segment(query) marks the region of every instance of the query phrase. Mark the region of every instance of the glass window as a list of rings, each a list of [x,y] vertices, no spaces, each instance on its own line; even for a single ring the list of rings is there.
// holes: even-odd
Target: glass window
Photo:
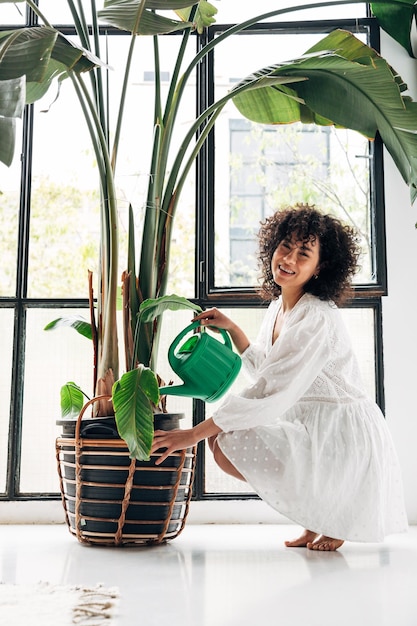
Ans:
[[[10,308],[0,308],[0,320],[2,332],[0,334],[0,352],[1,356],[0,365],[0,396],[2,399],[0,406],[0,494],[6,491],[6,479],[8,455],[8,441],[10,412],[11,386],[13,366],[12,358],[13,352],[14,311]]]
[[[50,91],[41,102],[35,103],[31,208],[29,252],[28,298],[88,298],[88,270],[97,273],[100,198],[98,191],[98,174],[95,159],[84,120],[71,83],[65,80],[59,98],[52,104],[56,94]],[[77,129],[77,133],[67,133],[65,137],[65,150],[61,149],[63,127],[69,118]]]
[[[1,3],[0,6],[0,24],[13,26],[16,25],[22,25],[25,21],[26,9],[24,4],[12,3],[5,4]]]
[[[356,277],[356,284],[375,282],[374,252],[372,248],[372,225],[370,201],[370,163],[372,158],[368,141],[361,134],[351,131],[305,124],[297,124],[270,126],[252,123],[241,117],[233,105],[229,104],[224,110],[215,130],[216,157],[215,162],[215,195],[214,288],[254,286],[257,282],[256,239],[260,221],[278,209],[298,202],[311,204],[348,222],[358,231],[362,242],[361,272]],[[216,78],[216,97],[221,97],[236,79],[236,71],[243,77],[271,62],[271,41],[275,51],[274,62],[283,61],[307,50],[319,36],[310,34],[286,35],[271,32],[263,35],[238,35],[215,48]],[[233,55],[233,67],[229,62]]]
[[[298,11],[290,11],[274,17],[270,18],[271,21],[285,21],[296,20],[300,21],[309,20],[323,20],[332,19],[366,17],[366,6],[364,2],[360,4],[350,4]],[[247,5],[242,2],[239,6],[239,13],[238,20],[242,21],[253,18],[255,15],[254,11],[258,11],[258,14],[265,13],[276,10],[279,6],[275,0],[263,0],[262,4],[257,5],[255,9],[253,4],[248,3]],[[219,11],[217,17],[217,23],[235,23],[237,18],[236,13],[236,4],[234,0],[222,0],[218,7]],[[286,1],[284,6],[290,8],[301,4],[298,0]]]
[[[71,83],[67,80],[63,83],[58,99],[54,101],[56,94],[53,90],[35,105],[35,116],[33,146],[33,166],[29,260],[28,297],[87,297],[87,269],[97,272],[100,200],[98,190],[98,173],[95,157],[81,108]],[[152,139],[153,83],[148,80],[146,68],[152,66],[152,41],[148,38],[140,38],[137,44],[141,49],[131,73],[131,83],[124,114],[121,139],[116,171],[120,228],[120,273],[126,267],[127,251],[128,205],[132,205],[136,221],[138,241],[141,236],[140,227],[146,202],[146,192],[151,154],[141,146],[149,146]],[[194,179],[191,175],[181,199],[181,218],[174,226],[170,289],[193,296],[195,236],[194,232],[195,192]],[[124,67],[129,44],[128,37],[111,37],[101,41],[103,51],[107,46],[113,69],[109,71],[110,109],[115,127]],[[173,141],[174,150],[178,149],[184,127],[193,113],[192,100],[195,96],[195,80],[191,80],[184,98],[185,107],[180,111],[178,127],[180,131]],[[178,46],[179,39],[165,38],[161,47],[161,66],[165,65]],[[65,135],[65,150],[60,149],[63,127],[69,118],[78,132]],[[164,83],[163,98],[167,95],[168,84]],[[142,102],[139,116],[137,108],[137,101]]]
[[[16,141],[16,149],[17,155],[14,159],[12,164],[8,169],[4,164],[0,164],[0,221],[1,225],[0,234],[1,263],[0,274],[0,297],[10,297],[15,295],[16,289],[16,284],[18,237],[19,202],[20,190],[20,177],[21,175],[19,154],[21,147],[21,124],[17,124],[18,129]]]
[[[69,2],[58,2],[55,0],[39,0],[38,4],[40,9],[45,16],[47,16],[48,21],[52,24],[71,24],[73,23],[69,6]],[[83,0],[81,2],[76,4],[81,4],[85,13],[87,21],[91,22],[90,2],[86,2]],[[100,5],[103,3],[96,3]]]
[[[79,314],[88,320],[88,309],[38,309],[34,308],[27,311],[26,342],[24,377],[25,384],[24,389],[22,428],[22,448],[20,493],[44,493],[57,492],[59,488],[55,456],[55,440],[60,431],[55,422],[60,418],[60,387],[67,382],[75,382],[90,398],[92,394],[92,378],[93,348],[91,342],[71,328],[62,328],[51,331],[43,331],[46,324],[59,317]]]
[[[4,260],[0,274],[0,320],[3,331],[0,343],[4,372],[1,379],[4,415],[0,421],[0,494],[6,491],[9,414],[22,429],[21,455],[12,458],[12,466],[21,480],[16,493],[6,493],[6,498],[59,496],[54,446],[58,428],[60,388],[64,382],[73,380],[92,396],[92,343],[66,327],[46,334],[44,324],[60,316],[79,312],[87,318],[87,270],[96,273],[100,201],[96,160],[78,101],[69,80],[63,82],[58,99],[54,90],[33,107],[33,137],[29,130],[28,155],[32,149],[32,165],[28,178],[21,183],[22,124],[18,131],[16,158],[11,168],[0,167],[0,243]],[[216,122],[214,142],[208,143],[203,161],[190,174],[183,189],[174,225],[167,292],[194,298],[200,305],[221,307],[243,327],[250,338],[255,338],[265,311],[256,294],[256,236],[260,221],[279,206],[308,200],[352,222],[360,231],[363,244],[362,272],[356,279],[367,299],[341,311],[349,328],[368,392],[377,397],[380,379],[376,376],[375,351],[379,345],[375,329],[375,288],[381,270],[373,225],[377,208],[371,203],[370,194],[375,157],[367,142],[353,132],[293,124],[279,128],[253,124],[242,118],[230,102]],[[226,93],[237,80],[264,66],[300,56],[326,32],[328,24],[307,31],[305,21],[361,18],[367,14],[364,3],[290,13],[269,19],[268,29],[234,36],[215,49],[213,75],[201,63],[187,85],[176,124],[169,170],[199,105],[213,92],[216,99]],[[127,209],[132,205],[136,226],[136,241],[141,239],[151,155],[145,148],[151,145],[154,87],[152,38],[141,37],[136,40],[135,59],[131,74],[116,172],[120,234],[119,273],[126,267]],[[225,475],[215,466],[210,451],[198,456],[195,489],[196,498],[254,497],[243,483]],[[109,115],[114,130],[130,37],[109,32],[101,37],[102,58],[108,54]],[[192,319],[189,311],[164,314],[157,371],[167,383],[182,384],[166,358],[171,342]],[[219,403],[205,405],[190,398],[167,396],[167,410],[184,414],[184,428],[212,414]],[[174,35],[159,39],[163,100],[166,96],[181,38]],[[225,24],[252,17],[253,7],[241,3],[237,17],[235,1],[221,0],[214,34]],[[39,0],[40,8],[55,25],[73,23],[67,3]],[[24,24],[23,5],[0,5],[0,24]],[[193,55],[198,39],[192,37],[182,70]],[[13,354],[24,371],[12,380]],[[275,10],[277,1],[265,0],[261,11]],[[17,344],[13,344],[15,316],[21,330]],[[247,381],[242,374],[233,386],[238,391]],[[21,186],[31,191],[31,197],[19,199]],[[358,26],[361,38],[368,36],[365,27]],[[195,267],[209,268],[196,277]],[[29,248],[25,250],[25,233],[29,232]]]

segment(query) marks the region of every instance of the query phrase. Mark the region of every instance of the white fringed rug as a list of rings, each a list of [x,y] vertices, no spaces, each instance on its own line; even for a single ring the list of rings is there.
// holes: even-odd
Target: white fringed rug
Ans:
[[[111,620],[118,595],[118,590],[106,588],[100,585],[91,588],[80,586],[64,586],[41,582],[37,584],[17,585],[0,583],[0,606],[1,624],[9,626],[21,626],[25,625],[38,626],[111,626]]]

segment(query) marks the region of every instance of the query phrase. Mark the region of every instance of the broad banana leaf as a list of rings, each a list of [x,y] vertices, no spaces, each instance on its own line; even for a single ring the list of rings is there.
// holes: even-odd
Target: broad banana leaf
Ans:
[[[15,122],[13,118],[21,116],[24,105],[34,102],[43,96],[49,88],[54,78],[63,79],[68,75],[68,71],[81,72],[86,72],[97,66],[106,66],[100,60],[88,51],[76,45],[62,34],[51,27],[39,27],[19,29],[0,33],[0,116],[1,132],[0,161],[9,166],[13,159],[15,144]]]
[[[194,27],[201,33],[205,27],[209,26],[215,21],[213,17],[217,12],[216,8],[205,0],[194,2],[190,0],[145,0],[145,8],[141,17],[139,25],[137,25],[137,13],[142,0],[105,0],[103,8],[98,13],[100,20],[105,23],[129,32],[135,32],[140,35],[155,35],[169,33]],[[154,12],[156,10],[175,11],[181,19],[181,21],[174,20]],[[198,7],[193,23],[188,21],[191,8],[198,3]]]
[[[94,67],[106,65],[90,52],[76,45],[64,35],[53,28],[46,26],[24,28],[0,33],[0,80],[14,78],[25,75],[28,82],[39,82],[43,80],[48,70],[48,66],[51,58],[76,72],[83,72],[88,71]]]
[[[189,27],[193,27],[191,23],[171,19],[153,12],[153,8],[161,8],[169,10],[191,6],[193,3],[188,0],[168,0],[164,3],[158,2],[146,2],[146,7],[141,17],[140,22],[137,28],[136,27],[138,8],[141,0],[105,0],[103,9],[98,12],[99,19],[103,22],[129,32],[135,32],[140,35],[154,35],[174,32]],[[150,6],[156,4],[164,6]]]
[[[319,42],[302,57],[293,61],[274,65],[256,72],[234,87],[235,91],[241,90],[233,99],[236,106],[243,115],[252,121],[269,124],[289,123],[297,121],[320,124],[332,124],[358,131],[371,140],[379,133],[405,181],[410,186],[411,200],[415,200],[417,193],[417,104],[401,94],[406,88],[402,80],[383,58],[349,32],[336,30]],[[294,78],[299,79],[289,87],[281,83]]]
[[[112,393],[116,422],[120,437],[125,440],[130,452],[130,456],[139,460],[148,460],[153,438],[153,414],[151,402],[157,404],[159,400],[159,391],[157,379],[153,371],[139,364],[139,367],[123,374],[119,381],[114,383]]]
[[[410,56],[415,57],[411,40],[411,34],[412,26],[416,24],[417,12],[417,7],[414,0],[403,0],[395,7],[395,0],[391,0],[391,3],[371,3],[372,12],[377,19],[382,29],[386,31],[390,35],[407,50]],[[409,4],[409,6],[404,6],[404,3]]]
[[[0,79],[3,80],[20,77],[26,74],[27,80],[41,81],[47,68],[51,54],[57,38],[58,33],[53,29],[47,27],[43,28],[27,28],[14,31],[5,31],[0,34]]]

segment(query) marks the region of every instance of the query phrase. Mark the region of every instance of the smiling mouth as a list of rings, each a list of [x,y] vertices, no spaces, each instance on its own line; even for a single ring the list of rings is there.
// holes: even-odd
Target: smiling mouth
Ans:
[[[294,275],[295,273],[295,272],[288,269],[285,269],[283,266],[279,265],[279,270],[288,275]]]

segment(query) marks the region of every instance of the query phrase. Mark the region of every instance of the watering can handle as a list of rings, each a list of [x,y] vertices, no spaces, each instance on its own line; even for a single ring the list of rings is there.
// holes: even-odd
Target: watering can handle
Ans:
[[[202,325],[199,321],[193,322],[182,331],[177,336],[172,343],[169,349],[169,357],[175,356],[175,350],[182,338],[192,330]],[[225,329],[218,329],[222,335],[225,345],[231,349],[232,349],[232,344],[229,335]],[[202,327],[203,329],[206,327]]]

